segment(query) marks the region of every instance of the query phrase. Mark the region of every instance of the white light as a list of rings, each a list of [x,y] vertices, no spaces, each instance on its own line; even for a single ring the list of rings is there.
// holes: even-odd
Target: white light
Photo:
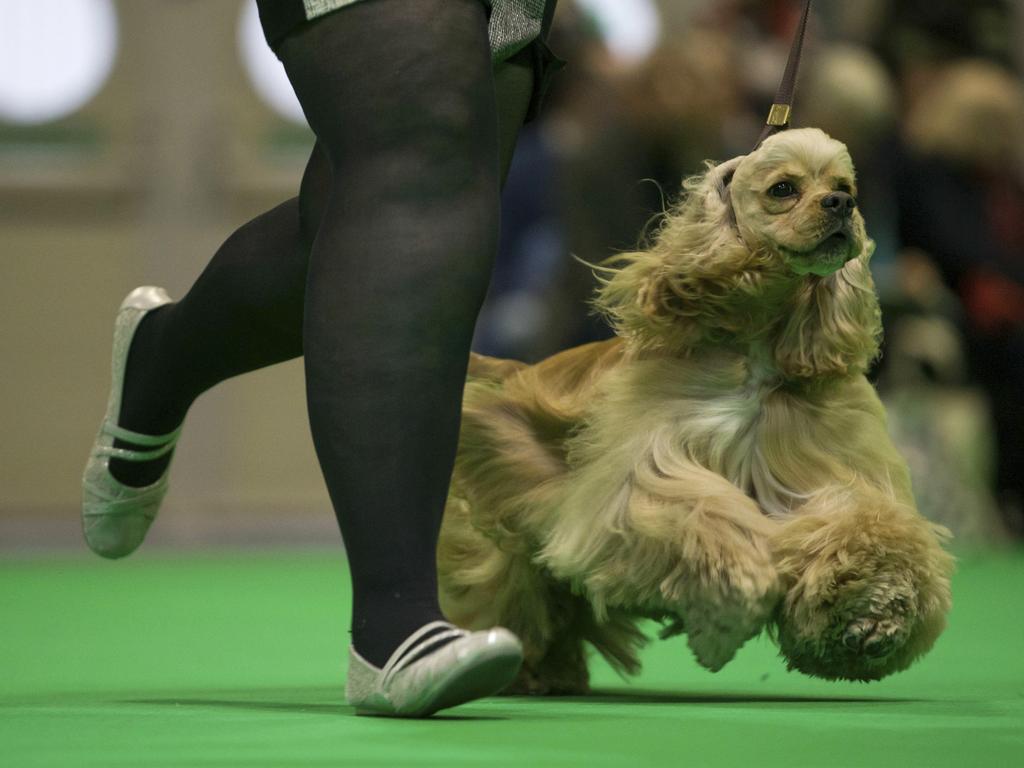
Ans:
[[[30,2],[26,0],[0,0],[0,120],[24,124],[38,124],[59,119],[76,111],[93,98],[107,80],[116,58],[118,30],[116,11],[111,0],[50,0]]]
[[[281,116],[296,123],[305,125],[306,121],[300,105],[286,76],[283,66],[268,46],[262,31],[255,0],[251,0],[243,6],[238,29],[238,44],[240,54],[255,91],[266,104]]]
[[[660,36],[661,27],[660,14],[653,0],[576,0],[578,5],[585,11],[591,14],[597,23],[605,42],[612,54],[626,61],[639,61],[649,55],[655,47]]]

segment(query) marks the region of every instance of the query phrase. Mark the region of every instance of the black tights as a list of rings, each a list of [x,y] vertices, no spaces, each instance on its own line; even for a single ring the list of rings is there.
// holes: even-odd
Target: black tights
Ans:
[[[492,74],[483,5],[477,0],[366,0],[305,26],[283,41],[278,51],[317,140],[298,196],[241,227],[228,239],[182,301],[150,313],[140,326],[130,354],[120,424],[130,429],[156,434],[175,428],[199,394],[226,378],[304,354],[309,415],[315,447],[346,544],[353,582],[353,644],[367,660],[380,666],[400,641],[423,623],[439,617],[434,553],[456,446],[463,385],[473,327],[488,284],[496,244],[500,181],[531,94],[532,76],[525,54]],[[164,468],[161,461],[146,464],[110,463],[114,476],[136,486],[154,480]]]

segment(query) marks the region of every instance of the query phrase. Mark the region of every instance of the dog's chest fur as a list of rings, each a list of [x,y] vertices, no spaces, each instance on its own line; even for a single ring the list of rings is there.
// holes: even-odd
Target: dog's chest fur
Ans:
[[[770,361],[756,349],[747,355],[719,351],[698,358],[678,359],[635,360],[608,375],[601,400],[579,442],[569,450],[574,464],[594,462],[594,469],[626,483],[634,467],[644,462],[667,479],[677,475],[680,464],[695,464],[722,477],[759,502],[767,514],[785,513],[787,490],[778,485],[757,444],[766,406],[776,395],[782,380]]]

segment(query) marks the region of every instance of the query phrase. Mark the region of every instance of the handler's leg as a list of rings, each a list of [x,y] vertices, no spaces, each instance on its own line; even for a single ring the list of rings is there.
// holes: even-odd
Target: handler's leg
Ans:
[[[303,335],[309,411],[314,442],[348,550],[354,590],[353,643],[362,656],[378,667],[415,628],[442,616],[436,599],[435,548],[457,440],[462,389],[475,319],[486,290],[496,244],[499,188],[497,117],[484,10],[478,0],[367,0],[325,17],[286,38],[278,50],[307,118],[330,159],[333,182],[309,262]]]

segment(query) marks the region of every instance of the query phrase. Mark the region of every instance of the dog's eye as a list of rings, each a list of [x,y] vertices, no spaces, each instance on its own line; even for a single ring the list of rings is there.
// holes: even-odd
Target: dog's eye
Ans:
[[[769,189],[769,194],[774,197],[779,198],[785,198],[793,196],[797,194],[797,190],[794,184],[788,181],[784,181],[776,184]]]

